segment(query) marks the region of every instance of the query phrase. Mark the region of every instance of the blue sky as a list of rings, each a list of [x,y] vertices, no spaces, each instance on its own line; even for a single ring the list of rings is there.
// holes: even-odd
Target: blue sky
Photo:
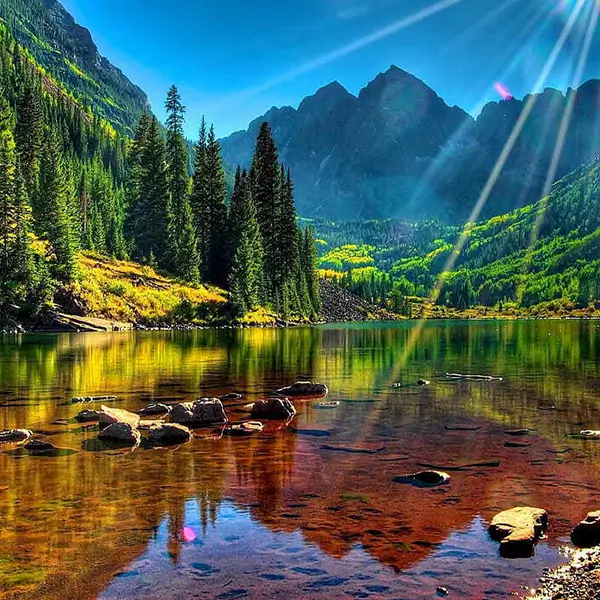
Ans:
[[[581,1],[581,9],[562,50],[544,85],[563,89],[572,84],[593,5],[593,0],[253,0],[60,0],[79,22],[90,29],[101,52],[147,92],[153,107],[161,118],[166,91],[173,82],[179,87],[188,110],[187,135],[195,137],[202,114],[214,123],[220,137],[242,128],[274,105],[298,105],[301,99],[335,79],[355,94],[379,73],[393,64],[418,76],[436,90],[450,105],[457,104],[476,115],[485,102],[499,98],[493,84],[500,82],[518,98],[533,89],[569,17]],[[595,35],[581,80],[600,76],[600,32]]]

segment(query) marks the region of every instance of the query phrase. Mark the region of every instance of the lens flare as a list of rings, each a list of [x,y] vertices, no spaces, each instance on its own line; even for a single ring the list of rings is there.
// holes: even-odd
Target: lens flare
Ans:
[[[513,96],[505,85],[499,82],[494,83],[494,87],[496,91],[504,101],[509,100],[513,98]]]

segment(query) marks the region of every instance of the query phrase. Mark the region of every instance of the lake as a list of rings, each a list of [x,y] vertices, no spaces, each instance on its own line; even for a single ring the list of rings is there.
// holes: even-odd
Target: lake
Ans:
[[[562,563],[571,527],[600,505],[600,443],[567,437],[584,429],[600,429],[600,324],[592,321],[524,321],[520,322],[441,322],[326,326],[301,329],[39,335],[0,338],[0,430],[26,426],[65,451],[55,456],[32,456],[11,447],[0,448],[0,598],[55,599],[323,598],[435,599],[438,586],[446,587],[452,598],[508,598],[536,583],[544,568]],[[82,407],[71,403],[71,396],[115,394],[121,401],[113,406],[137,411],[152,401],[172,403],[240,391],[244,404],[299,378],[327,383],[338,408],[322,409],[318,400],[296,401],[298,416],[288,428],[271,422],[263,433],[246,439],[222,437],[220,431],[198,430],[192,443],[168,449],[110,450],[97,442],[97,427],[77,424],[73,418]],[[504,560],[486,530],[495,513],[519,505],[548,509],[551,527],[532,559]],[[423,469],[422,465],[448,467],[499,460],[501,465],[452,471],[450,485],[425,490],[393,482],[394,478]],[[450,381],[445,372],[488,374],[503,377],[503,381]],[[516,440],[505,433],[517,427],[533,430],[518,441],[529,446],[506,447]],[[238,401],[226,403],[232,421],[245,418]],[[420,377],[432,381],[428,387],[415,384]]]

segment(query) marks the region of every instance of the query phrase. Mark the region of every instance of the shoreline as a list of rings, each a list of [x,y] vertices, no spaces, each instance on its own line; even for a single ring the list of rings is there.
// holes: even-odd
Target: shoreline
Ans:
[[[171,324],[143,325],[135,323],[127,323],[92,317],[77,317],[73,315],[67,315],[74,320],[67,324],[29,324],[21,322],[12,322],[4,326],[0,326],[0,336],[7,336],[48,333],[52,334],[63,333],[114,333],[123,332],[166,331],[187,331],[241,329],[280,329],[340,324],[389,323],[410,323],[452,321],[480,322],[555,321],[600,321],[600,316],[579,316],[575,315],[539,317],[506,315],[480,316],[474,317],[465,315],[441,316],[422,318],[408,318],[399,316],[395,319],[333,320],[325,320],[314,322],[287,321],[280,319],[267,323],[261,322],[206,324],[183,323]]]

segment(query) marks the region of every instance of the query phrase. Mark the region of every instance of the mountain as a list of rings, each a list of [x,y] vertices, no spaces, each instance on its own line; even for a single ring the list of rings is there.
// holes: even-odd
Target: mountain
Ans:
[[[77,99],[80,103],[93,109],[94,113],[109,121],[116,129],[130,134],[143,112],[151,112],[146,94],[129,80],[121,71],[100,54],[89,31],[79,25],[57,0],[0,0],[0,16],[7,24],[11,32],[20,44],[28,50],[36,61],[44,68],[50,77],[64,85]]]
[[[355,97],[337,83],[330,84],[302,102],[298,108],[274,108],[251,123],[247,131],[238,132],[221,141],[227,166],[249,163],[256,131],[263,120],[270,123],[283,160],[291,169],[295,179],[297,200],[302,216],[338,220],[398,217],[413,220],[434,217],[450,223],[464,221],[475,203],[530,97],[489,103],[476,120],[459,107],[450,107],[425,83],[393,65],[387,72],[379,75]],[[558,136],[562,117],[573,90],[566,94],[548,89],[533,97],[533,110],[483,212],[482,217],[493,216],[536,201],[541,195]],[[600,81],[590,81],[577,90],[571,124],[558,170],[557,179],[577,168],[600,153],[600,135],[588,124],[600,121]]]

